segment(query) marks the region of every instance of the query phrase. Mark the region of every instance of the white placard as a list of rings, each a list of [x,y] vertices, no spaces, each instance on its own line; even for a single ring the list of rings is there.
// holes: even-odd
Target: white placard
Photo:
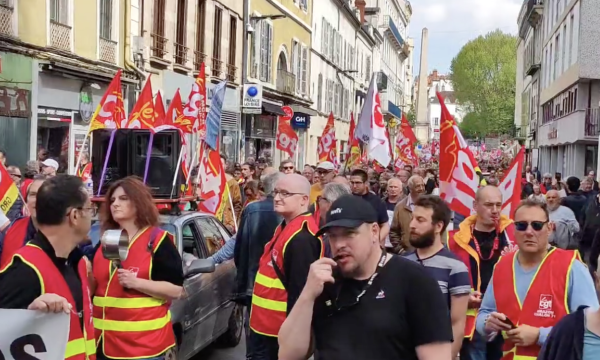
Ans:
[[[0,319],[2,319],[2,324],[0,327],[0,358],[7,360],[35,359],[44,360],[60,360],[64,359],[65,351],[68,338],[70,317],[66,314],[43,313],[39,311],[25,310],[14,310],[0,309]]]

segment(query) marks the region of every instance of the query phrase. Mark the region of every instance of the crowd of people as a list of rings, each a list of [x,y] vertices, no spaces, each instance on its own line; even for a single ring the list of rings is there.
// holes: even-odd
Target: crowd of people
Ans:
[[[599,251],[595,250],[600,210],[594,173],[583,179],[542,176],[528,167],[523,177],[523,200],[510,217],[501,214],[504,200],[495,180],[503,175],[493,171],[486,175],[489,184],[477,189],[472,214],[451,231],[452,211],[440,196],[435,170],[407,166],[400,170],[362,166],[345,170],[328,161],[298,169],[287,159],[275,168],[260,160],[231,165],[222,157],[232,201],[222,221],[235,234],[212,257],[216,264],[234,259],[237,270],[232,299],[246,307],[246,358],[256,360],[354,359],[483,360],[594,360],[600,358],[600,312],[595,283]],[[159,229],[159,211],[148,188],[134,176],[111,183],[98,210],[91,201],[83,181],[77,175],[35,176],[25,187],[25,212],[11,222],[0,236],[0,308],[63,312],[71,315],[71,325],[65,358],[167,359],[178,345],[170,322],[169,303],[183,296],[184,265],[171,233]],[[125,229],[130,241],[127,261],[117,268],[86,240],[97,212],[101,230]],[[13,181],[21,179],[13,169]]]

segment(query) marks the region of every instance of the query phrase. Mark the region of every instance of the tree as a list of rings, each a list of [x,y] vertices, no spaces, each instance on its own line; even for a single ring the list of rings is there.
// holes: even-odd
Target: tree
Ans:
[[[410,126],[414,128],[416,124],[416,113],[415,109],[414,104],[411,104],[408,112],[406,112],[406,116],[408,123],[409,121]]]
[[[459,124],[459,128],[464,138],[475,138],[479,137],[482,138],[487,135],[484,121],[476,112],[471,112],[467,114]]]
[[[497,30],[484,35],[480,36],[464,45],[451,63],[451,78],[457,102],[475,114],[485,128],[485,134],[506,134],[510,133],[514,120],[516,64],[516,57],[517,37]]]

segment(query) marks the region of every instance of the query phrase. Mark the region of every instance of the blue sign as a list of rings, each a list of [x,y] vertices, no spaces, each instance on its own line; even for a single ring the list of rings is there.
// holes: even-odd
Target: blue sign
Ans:
[[[294,129],[300,129],[298,128],[306,129],[310,127],[310,116],[306,114],[302,113],[299,113],[295,112],[291,120],[291,124]]]

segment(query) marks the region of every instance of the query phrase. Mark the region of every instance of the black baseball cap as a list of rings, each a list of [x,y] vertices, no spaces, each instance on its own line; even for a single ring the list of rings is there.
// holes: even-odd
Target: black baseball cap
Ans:
[[[318,231],[317,236],[319,236],[326,232],[333,227],[339,227],[355,229],[365,223],[376,223],[378,220],[377,214],[370,203],[369,203],[360,196],[352,195],[344,195],[333,202],[326,216],[326,224]]]

